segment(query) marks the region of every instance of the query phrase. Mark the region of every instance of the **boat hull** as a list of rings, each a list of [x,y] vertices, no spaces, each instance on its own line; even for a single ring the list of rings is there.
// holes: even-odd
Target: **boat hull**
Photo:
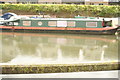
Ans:
[[[97,29],[99,30],[95,29],[96,30],[92,29],[87,29],[83,28],[85,29],[79,28],[78,29],[74,28],[70,29],[69,27],[69,29],[65,28],[67,29],[60,28],[52,29],[48,28],[44,29],[45,28],[41,29],[43,28],[38,29],[34,28],[35,29],[31,28],[32,29],[28,28],[20,28],[16,27],[18,28],[12,27],[7,28],[9,27],[5,28],[7,27],[1,27],[0,30],[2,32],[18,32],[33,33],[57,33],[72,34],[98,34],[102,35],[100,34],[107,35],[114,35],[116,33],[117,29],[118,28],[104,29]]]
[[[120,25],[117,31],[118,34],[120,34]]]

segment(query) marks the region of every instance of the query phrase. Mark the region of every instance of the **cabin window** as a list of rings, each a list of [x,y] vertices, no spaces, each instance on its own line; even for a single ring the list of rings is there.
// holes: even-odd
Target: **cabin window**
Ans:
[[[5,24],[5,25],[10,26],[14,26],[14,23],[12,22],[8,22],[6,23]]]
[[[67,21],[57,21],[57,27],[67,27]]]
[[[13,22],[9,22],[9,25],[12,25],[10,26],[14,25]]]
[[[68,27],[75,27],[75,21],[68,21],[67,24]]]
[[[14,22],[14,25],[17,26],[18,24],[18,22]]]
[[[97,27],[97,22],[86,22],[86,27]]]
[[[18,24],[18,22],[8,22],[6,23],[5,24],[5,25],[10,26],[17,26]]]
[[[40,22],[39,20],[38,25],[41,26],[42,24],[41,20]]]
[[[57,22],[55,21],[49,21],[48,24],[48,26],[56,26],[57,24]]]
[[[31,25],[31,21],[23,21],[23,25],[26,26],[30,26]]]

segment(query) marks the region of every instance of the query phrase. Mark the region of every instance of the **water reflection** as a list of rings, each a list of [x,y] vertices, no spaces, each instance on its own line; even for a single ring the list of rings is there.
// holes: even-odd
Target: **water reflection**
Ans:
[[[43,64],[48,64],[52,63],[57,64],[63,64],[68,63],[66,64],[77,63],[87,62],[102,61],[114,61],[118,60],[118,42],[115,36],[88,35],[72,35],[54,34],[36,34],[30,33],[1,33],[2,41],[2,54],[1,53],[0,55],[2,55],[2,60],[0,62],[3,64]]]

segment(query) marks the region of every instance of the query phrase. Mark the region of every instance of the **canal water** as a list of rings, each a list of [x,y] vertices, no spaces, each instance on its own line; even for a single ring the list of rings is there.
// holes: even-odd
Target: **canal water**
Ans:
[[[14,65],[21,64],[27,65],[34,64],[67,64],[86,63],[91,63],[98,62],[96,63],[103,62],[111,62],[118,61],[118,40],[116,36],[114,35],[91,35],[65,34],[49,34],[41,33],[43,34],[29,33],[13,33],[3,32],[5,33],[0,33],[1,42],[2,46],[1,45],[2,53],[0,56],[3,58],[0,60],[0,64],[3,65],[8,64],[6,65],[11,65],[16,64]]]

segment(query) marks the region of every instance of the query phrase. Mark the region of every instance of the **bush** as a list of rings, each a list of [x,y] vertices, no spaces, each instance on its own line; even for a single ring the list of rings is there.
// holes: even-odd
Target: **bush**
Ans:
[[[95,5],[78,5],[70,4],[72,5],[64,4],[1,4],[3,8],[4,12],[8,12],[8,11],[17,13],[18,14],[39,14],[35,12],[37,11],[41,11],[45,13],[46,14],[52,15],[56,15],[58,17],[73,17],[77,15],[84,16],[89,16],[94,17],[98,16],[103,17],[119,17],[120,15],[120,6],[109,6],[103,5],[99,6]]]

